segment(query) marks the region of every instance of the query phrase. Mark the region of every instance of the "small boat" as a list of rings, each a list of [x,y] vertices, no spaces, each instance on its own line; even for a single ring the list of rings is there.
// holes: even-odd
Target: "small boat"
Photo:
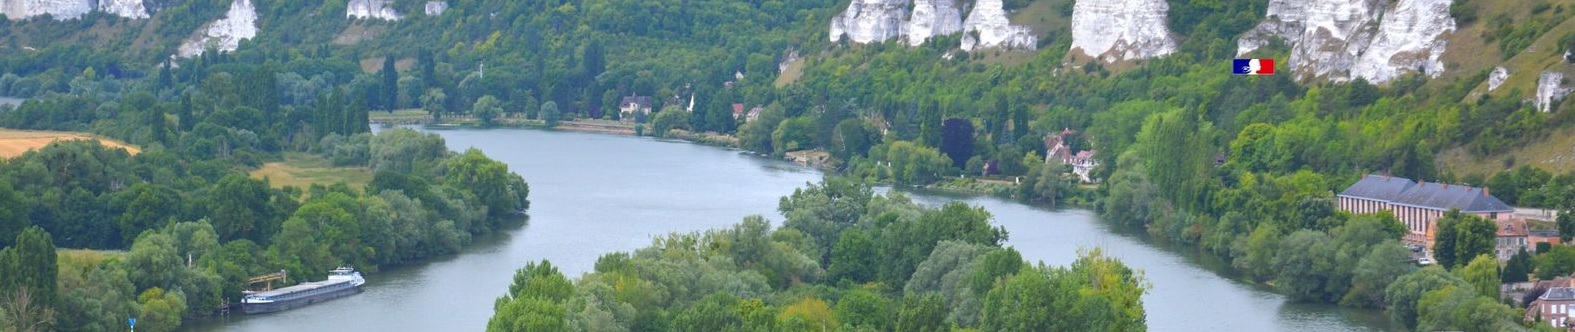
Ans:
[[[257,292],[249,292],[243,296],[241,306],[242,311],[247,314],[258,314],[282,311],[359,293],[365,281],[360,273],[349,267],[341,267],[331,270],[326,280],[306,283],[272,290]]]

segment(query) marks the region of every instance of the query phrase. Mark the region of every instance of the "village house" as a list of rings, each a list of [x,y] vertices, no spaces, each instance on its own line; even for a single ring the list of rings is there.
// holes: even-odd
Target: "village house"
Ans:
[[[1552,287],[1530,304],[1528,304],[1525,319],[1529,320],[1538,319],[1554,327],[1566,327],[1575,322],[1570,320],[1571,310],[1575,308],[1575,287],[1565,287]]]
[[[1073,172],[1084,183],[1098,183],[1099,179],[1092,178],[1090,174],[1093,168],[1098,167],[1098,161],[1094,159],[1095,151],[1087,150],[1074,153],[1071,147],[1064,143],[1067,136],[1074,135],[1075,131],[1064,128],[1062,132],[1046,136],[1045,143],[1047,149],[1045,162],[1068,164],[1073,167]]]
[[[1529,233],[1524,219],[1513,218],[1495,220],[1498,229],[1495,250],[1495,255],[1499,261],[1507,261],[1522,249],[1529,250],[1528,245],[1528,237]]]
[[[1529,232],[1528,239],[1528,250],[1537,253],[1537,248],[1539,243],[1548,243],[1550,248],[1561,244],[1561,239],[1557,230],[1534,230]]]
[[[637,114],[643,115],[647,115],[651,112],[652,106],[651,98],[647,96],[628,96],[623,98],[618,107],[625,117],[632,117]]]
[[[757,120],[760,116],[763,111],[764,111],[762,106],[756,106],[749,111],[745,116],[745,122],[753,122]]]
[[[731,106],[733,118],[736,120],[743,120],[746,114],[745,107],[744,103],[733,103]]]
[[[1491,195],[1486,188],[1426,182],[1417,182],[1404,178],[1369,174],[1337,195],[1336,207],[1342,211],[1363,214],[1389,211],[1404,224],[1408,232],[1401,238],[1406,244],[1421,245],[1431,248],[1436,221],[1450,210],[1458,210],[1465,214],[1481,216],[1490,220],[1510,219],[1514,209]]]

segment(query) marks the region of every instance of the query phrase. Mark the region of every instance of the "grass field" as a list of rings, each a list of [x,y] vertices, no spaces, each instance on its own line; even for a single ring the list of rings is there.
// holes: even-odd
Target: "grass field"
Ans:
[[[333,167],[330,161],[318,156],[295,152],[286,152],[284,162],[274,162],[265,164],[250,174],[253,178],[268,178],[272,187],[281,188],[287,186],[292,186],[304,189],[313,184],[327,185],[342,181],[354,188],[361,189],[371,182],[373,175],[369,169],[361,168]]]
[[[1462,148],[1456,148],[1445,151],[1440,158],[1441,163],[1440,167],[1457,175],[1480,174],[1487,176],[1506,169],[1506,160],[1513,159],[1515,168],[1521,165],[1529,165],[1558,174],[1575,169],[1575,128],[1562,128],[1544,138],[1505,152],[1486,157],[1476,157]]]
[[[53,142],[63,140],[96,140],[105,146],[122,148],[133,154],[140,153],[140,148],[118,141],[86,133],[0,129],[0,158],[10,158],[18,156],[28,151],[44,147]]]

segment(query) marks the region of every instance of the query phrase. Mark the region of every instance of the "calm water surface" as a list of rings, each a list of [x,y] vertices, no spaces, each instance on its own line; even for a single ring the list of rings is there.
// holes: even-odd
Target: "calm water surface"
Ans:
[[[483,331],[496,298],[506,290],[514,270],[531,261],[549,259],[572,278],[592,269],[596,258],[607,252],[632,250],[648,245],[652,236],[678,231],[687,232],[728,226],[753,213],[780,220],[775,210],[779,197],[822,176],[817,171],[732,150],[642,138],[530,130],[497,129],[493,130],[437,130],[455,151],[476,147],[524,176],[531,186],[531,218],[526,226],[479,239],[461,254],[388,269],[370,276],[363,294],[281,313],[205,321],[186,328],[194,331]],[[1010,233],[1010,241],[1028,260],[1061,266],[1075,260],[1077,249],[1097,246],[1131,266],[1143,270],[1155,288],[1144,299],[1151,331],[1380,331],[1394,329],[1381,314],[1326,306],[1289,304],[1283,296],[1236,280],[1218,260],[1186,248],[1175,248],[1147,240],[1141,233],[1110,228],[1089,211],[1044,209],[991,198],[925,193],[908,193],[918,201],[932,205],[958,199],[987,208]]]

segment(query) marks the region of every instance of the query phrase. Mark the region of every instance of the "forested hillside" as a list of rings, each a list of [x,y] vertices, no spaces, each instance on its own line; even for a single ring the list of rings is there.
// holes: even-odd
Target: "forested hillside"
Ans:
[[[478,154],[448,155],[434,139],[407,132],[365,135],[368,111],[420,108],[437,117],[458,114],[553,119],[618,118],[615,108],[624,96],[651,96],[658,112],[641,120],[656,134],[678,129],[735,136],[739,148],[779,156],[794,150],[825,149],[843,174],[863,181],[919,185],[975,174],[1013,182],[1017,199],[1050,203],[1078,195],[1113,224],[1145,228],[1161,239],[1195,245],[1225,258],[1251,278],[1302,300],[1384,309],[1410,328],[1498,330],[1520,320],[1487,289],[1484,274],[1516,281],[1516,273],[1470,273],[1477,249],[1460,250],[1455,266],[1414,271],[1405,264],[1393,217],[1347,215],[1333,210],[1333,194],[1368,172],[1487,187],[1512,205],[1568,210],[1575,204],[1575,171],[1559,168],[1561,155],[1533,155],[1547,142],[1564,142],[1572,131],[1569,104],[1553,98],[1540,110],[1538,73],[1572,72],[1565,52],[1573,47],[1572,1],[1453,0],[1449,13],[1454,29],[1441,59],[1446,73],[1410,73],[1385,81],[1232,76],[1226,69],[1241,37],[1263,22],[1271,1],[1167,0],[1165,25],[1176,40],[1176,52],[1152,59],[1104,62],[1070,54],[1072,1],[1009,1],[1013,23],[1033,26],[1038,50],[957,49],[964,33],[936,37],[925,44],[829,42],[828,24],[849,1],[636,1],[614,0],[450,1],[442,15],[424,15],[422,1],[392,1],[402,20],[345,19],[345,1],[306,3],[257,2],[259,34],[233,51],[165,61],[195,29],[219,16],[229,1],[159,1],[145,21],[92,13],[77,20],[0,20],[0,95],[31,98],[17,108],[0,107],[0,125],[15,128],[91,131],[149,148],[137,157],[82,144],[64,144],[0,164],[20,209],[11,234],[36,224],[53,235],[56,246],[119,249],[153,248],[161,235],[208,227],[220,243],[255,263],[210,268],[214,281],[290,265],[318,271],[333,258],[364,264],[390,263],[449,251],[525,205],[525,185],[504,174]],[[340,166],[368,167],[379,173],[365,192],[338,186],[299,190],[277,189],[241,175],[286,150],[321,154]],[[741,306],[750,300],[692,294],[636,303],[611,314],[620,326],[678,326],[679,318],[643,319],[649,313]],[[649,264],[701,263],[719,252],[659,244],[604,267],[571,287],[581,291]],[[1070,185],[1062,169],[1045,163],[1045,137],[1065,129],[1079,131],[1068,140],[1075,149],[1098,151],[1094,190]],[[106,274],[130,272],[127,295],[163,289],[144,302],[182,293],[194,314],[214,299],[165,279],[138,279],[139,267],[105,263]],[[541,294],[512,290],[499,311],[589,309],[584,291]],[[402,226],[343,222],[402,208],[441,212],[451,223],[417,224],[408,238],[376,239]],[[836,270],[824,252],[846,237],[799,228],[803,240],[775,239],[796,226],[770,231],[774,244],[820,253],[822,269]],[[361,241],[362,247],[310,247],[273,237],[353,224],[354,231],[316,233]],[[817,295],[774,298],[762,305],[787,309],[799,300],[840,298],[862,286],[841,286]],[[756,272],[758,294],[807,292],[783,287],[781,271]],[[1244,56],[1288,59],[1296,48],[1282,37]],[[561,279],[544,264],[523,271],[520,280]],[[1536,273],[1570,272],[1554,258],[1537,258]],[[754,120],[734,119],[733,104],[764,109]],[[186,239],[168,234],[166,253],[187,254]],[[894,280],[882,280],[881,301],[901,300]],[[738,274],[759,268],[747,264],[715,267],[721,274]],[[1416,314],[1423,311],[1495,313],[1466,317]],[[689,238],[689,242],[724,241],[722,232]],[[1566,237],[1575,234],[1575,218],[1560,221]],[[245,215],[257,221],[239,225],[221,215]],[[216,190],[244,191],[247,195],[209,195]],[[670,282],[665,277],[641,275],[645,282]],[[208,202],[243,197],[250,202]],[[451,176],[476,171],[487,176]]]

